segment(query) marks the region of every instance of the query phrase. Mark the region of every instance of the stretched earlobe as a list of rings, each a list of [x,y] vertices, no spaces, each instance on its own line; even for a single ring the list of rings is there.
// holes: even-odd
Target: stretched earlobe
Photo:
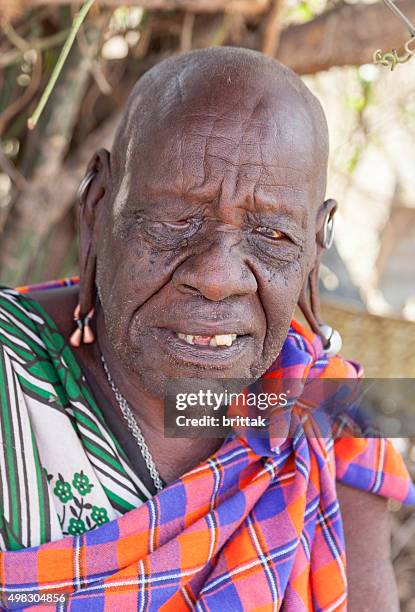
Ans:
[[[95,340],[95,335],[91,326],[92,319],[95,313],[96,295],[96,286],[95,282],[96,266],[96,261],[94,256],[90,253],[86,260],[86,265],[81,274],[79,290],[79,300],[74,312],[74,320],[76,324],[76,328],[71,335],[69,340],[71,345],[75,348],[79,348],[82,344],[92,344]]]
[[[70,338],[70,344],[74,347],[78,347],[82,344],[89,344],[95,341],[95,337],[91,325],[97,298],[95,278],[96,274],[96,207],[105,194],[106,188],[109,182],[109,153],[105,149],[99,149],[94,155],[88,165],[86,173],[80,184],[78,192],[80,204],[79,218],[80,232],[80,256],[79,260],[80,268],[79,302],[74,312],[76,327]]]
[[[80,312],[82,316],[86,316],[89,311],[95,307],[97,295],[96,290],[96,284],[95,280],[96,276],[96,257],[91,248],[90,248],[85,260],[84,265],[81,270],[79,290],[79,296]]]
[[[318,292],[318,267],[316,265],[307,277],[300,294],[298,301],[298,305],[309,326],[313,332],[321,336],[320,326],[322,323],[320,316],[320,304]]]
[[[328,356],[332,356],[336,355],[341,351],[342,345],[342,339],[339,332],[322,321],[320,313],[320,299],[318,285],[318,273],[319,267],[317,264],[308,276],[300,294],[298,305],[306,320],[313,332],[321,338],[324,350]]]
[[[313,332],[320,336],[325,352],[330,356],[336,355],[340,352],[342,345],[340,333],[322,321],[320,310],[319,279],[319,273],[320,261],[323,250],[330,248],[334,240],[334,215],[337,208],[337,201],[330,199],[324,202],[318,213],[316,238],[317,248],[317,253],[314,267],[308,275],[299,296],[298,305],[306,320]]]

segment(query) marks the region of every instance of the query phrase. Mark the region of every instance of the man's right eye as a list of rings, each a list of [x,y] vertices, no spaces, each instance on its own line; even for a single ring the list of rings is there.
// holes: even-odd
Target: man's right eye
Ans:
[[[180,219],[176,221],[172,221],[152,220],[145,218],[140,226],[144,236],[158,246],[158,248],[163,250],[168,249],[178,248],[185,245],[189,239],[197,233],[201,225],[201,219],[187,218]]]

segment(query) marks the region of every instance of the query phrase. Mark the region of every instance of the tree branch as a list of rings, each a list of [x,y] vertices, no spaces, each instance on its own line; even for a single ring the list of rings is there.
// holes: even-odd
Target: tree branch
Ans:
[[[23,191],[6,218],[6,229],[1,237],[0,268],[7,283],[14,276],[15,282],[20,282],[20,274],[23,274],[40,245],[43,235],[42,228],[51,222],[54,212],[59,209],[58,203],[59,199],[49,201],[44,194],[50,184],[60,185],[60,172],[63,160],[66,155],[78,114],[88,83],[92,58],[98,52],[100,28],[89,28],[88,32],[91,48],[91,57],[82,53],[78,46],[74,47],[70,56],[64,67],[64,71],[58,84],[53,93],[47,114],[43,117],[39,132],[40,143],[34,160],[35,168],[27,190]]]
[[[334,66],[359,65],[372,62],[373,52],[380,47],[385,51],[394,48],[401,48],[410,36],[402,24],[381,1],[374,4],[359,3],[355,4],[341,4],[323,13],[308,23],[289,26],[281,32],[277,55],[278,59],[300,74],[309,74],[328,69]],[[141,0],[140,6],[152,10],[169,10],[174,9],[199,13],[215,13],[219,12],[236,13],[248,15],[265,13],[270,6],[270,0]],[[415,21],[415,2],[411,0],[400,0],[397,5],[411,21]],[[136,0],[96,0],[97,5],[111,7],[136,5]],[[241,44],[256,49],[261,49],[260,33],[256,30]],[[30,0],[31,7],[45,4],[54,5],[73,4],[76,0]],[[267,49],[272,49],[272,41],[267,40]]]
[[[265,12],[269,5],[269,0],[140,0],[139,4],[136,0],[96,0],[96,4],[100,6],[106,6],[115,8],[121,6],[139,6],[145,9],[154,10],[182,10],[197,13],[211,13],[220,12],[239,13],[249,15],[259,14]],[[79,0],[26,0],[27,5],[32,8],[38,6],[46,4],[50,5],[79,4]]]
[[[400,48],[410,37],[408,32],[402,24],[383,3],[373,4],[344,4],[325,12],[306,24],[294,25],[284,29],[281,35],[277,58],[300,74],[308,74],[328,69],[334,66],[359,65],[372,62],[373,52],[380,47],[385,51],[394,48]],[[411,0],[403,0],[396,3],[399,7],[411,20],[415,20],[415,2]]]
[[[13,238],[27,239],[25,251],[20,243],[20,250],[16,261],[11,258],[12,254],[6,251],[2,252],[2,282],[14,286],[18,283],[27,281],[27,273],[33,259],[52,227],[62,219],[71,207],[76,199],[77,190],[91,156],[99,147],[106,147],[110,149],[114,133],[120,118],[118,114],[114,114],[102,125],[89,135],[75,155],[73,156],[55,172],[51,180],[46,182],[42,177],[36,177],[27,183],[19,198],[25,203],[30,202],[32,206],[31,212],[24,208],[22,221],[13,233]],[[30,227],[30,240],[23,228]],[[30,214],[30,225],[27,223]]]

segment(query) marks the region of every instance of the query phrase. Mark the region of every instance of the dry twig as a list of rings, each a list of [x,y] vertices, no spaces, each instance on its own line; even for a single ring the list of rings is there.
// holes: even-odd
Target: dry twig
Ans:
[[[87,0],[78,13],[74,17],[73,23],[54,69],[43,94],[33,114],[28,121],[28,129],[34,129],[47,102],[51,94],[71,49],[74,41],[79,30],[91,7],[95,0]]]
[[[0,115],[0,136],[4,131],[9,122],[19,113],[23,110],[37,92],[42,79],[42,64],[41,55],[39,54],[33,67],[31,81],[24,91],[23,95],[10,104]]]
[[[96,0],[98,5],[114,7],[127,6],[139,6],[146,9],[153,10],[180,10],[198,13],[213,13],[217,12],[240,13],[250,15],[261,14],[266,11],[269,6],[269,0],[141,0],[137,4],[137,0]],[[46,3],[51,5],[76,4],[78,0],[30,0],[30,5],[33,7],[42,5]]]

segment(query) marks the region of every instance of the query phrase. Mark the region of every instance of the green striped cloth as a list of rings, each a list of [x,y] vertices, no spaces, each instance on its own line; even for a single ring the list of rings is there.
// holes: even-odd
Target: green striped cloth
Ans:
[[[109,429],[90,391],[71,350],[52,321],[38,303],[10,289],[0,287],[0,474],[2,483],[0,496],[0,550],[14,550],[37,545],[69,535],[76,535],[95,528],[144,503],[151,495],[132,469],[127,457]]]

